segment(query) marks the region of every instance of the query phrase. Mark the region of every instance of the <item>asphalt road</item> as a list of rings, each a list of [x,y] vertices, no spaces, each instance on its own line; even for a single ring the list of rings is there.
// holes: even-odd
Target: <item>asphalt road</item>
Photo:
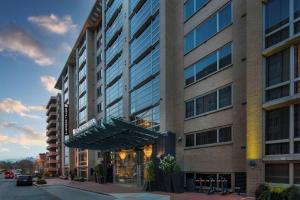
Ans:
[[[60,185],[39,187],[35,186],[21,186],[17,187],[15,180],[9,179],[4,179],[2,174],[0,174],[0,200],[110,200],[115,199],[113,197],[96,193],[89,192],[81,190]]]

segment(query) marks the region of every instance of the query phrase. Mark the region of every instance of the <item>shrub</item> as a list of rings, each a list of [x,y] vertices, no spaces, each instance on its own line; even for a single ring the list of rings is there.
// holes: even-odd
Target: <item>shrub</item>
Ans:
[[[45,178],[49,178],[50,177],[50,173],[46,171],[45,173],[44,171],[43,177]]]
[[[147,163],[146,166],[146,177],[145,177],[147,181],[154,181],[155,177],[155,173],[154,170],[155,166],[153,162],[151,161]]]
[[[297,192],[297,188],[294,186],[290,186],[292,187],[285,188],[278,186],[274,186],[260,185],[257,189],[255,193],[255,196],[257,200],[294,200]]]
[[[169,155],[165,156],[161,161],[160,159],[159,167],[163,172],[168,173],[172,173],[176,164],[176,162],[175,157],[168,154]]]

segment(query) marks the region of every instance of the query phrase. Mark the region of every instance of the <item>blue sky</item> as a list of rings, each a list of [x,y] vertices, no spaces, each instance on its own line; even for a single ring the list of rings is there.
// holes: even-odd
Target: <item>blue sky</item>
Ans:
[[[38,153],[46,151],[46,112],[44,108],[50,96],[58,92],[52,87],[56,80],[84,23],[95,1],[96,0],[1,0],[0,13],[0,82],[0,160],[9,159],[17,159],[31,156],[36,157]]]

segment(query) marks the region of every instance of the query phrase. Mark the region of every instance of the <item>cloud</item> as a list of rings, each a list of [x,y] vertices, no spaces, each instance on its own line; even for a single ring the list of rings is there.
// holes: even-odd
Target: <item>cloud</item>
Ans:
[[[64,42],[64,43],[61,44],[61,49],[67,53],[70,53],[72,49],[72,47],[68,44]]]
[[[45,107],[43,106],[33,106],[25,105],[20,101],[14,100],[10,98],[7,98],[1,101],[0,102],[0,113],[9,113],[7,114],[13,113],[17,114],[23,117],[30,118],[40,118],[39,116],[30,114],[32,112],[41,111],[45,111]]]
[[[9,149],[4,147],[0,147],[0,153],[10,152],[9,151]]]
[[[41,76],[40,78],[43,85],[48,92],[54,95],[58,93],[58,90],[54,88],[56,81],[56,80],[54,77],[50,76]]]
[[[27,147],[32,145],[37,146],[43,146],[43,148],[46,144],[46,135],[43,134],[38,132],[31,127],[29,126],[21,126],[14,122],[6,122],[0,121],[0,128],[5,129],[10,129],[15,130],[20,132],[20,134],[15,135],[11,136],[11,135],[0,134],[0,143],[6,143],[6,142],[18,144],[24,146],[22,147]]]
[[[17,53],[27,57],[31,59],[36,63],[41,66],[47,66],[52,65],[54,64],[54,60],[46,55],[43,51],[43,49],[39,43],[35,40],[33,39],[31,35],[21,28],[16,26],[12,26],[7,29],[5,29],[5,31],[0,32],[0,52],[3,51],[9,51]]]
[[[31,16],[27,18],[29,22],[30,22],[37,25],[42,28],[53,33],[63,35],[71,31],[76,30],[77,25],[74,24],[71,16],[69,15],[67,15],[62,18],[59,17],[53,14],[50,14],[50,16]]]

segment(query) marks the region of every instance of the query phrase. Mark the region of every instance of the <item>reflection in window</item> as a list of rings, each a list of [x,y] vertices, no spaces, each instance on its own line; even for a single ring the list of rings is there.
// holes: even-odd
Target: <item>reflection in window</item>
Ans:
[[[201,59],[196,63],[188,67],[184,70],[185,80],[185,85],[188,85],[194,82],[202,79],[211,74],[232,64],[232,43],[228,44],[216,51]]]
[[[185,36],[184,41],[184,53],[188,53],[189,52],[206,41],[214,35],[231,24],[232,20],[231,6],[231,2],[228,4],[219,11],[207,19],[199,25],[193,30]],[[217,22],[219,18],[219,23],[217,23]]]
[[[269,33],[277,29],[283,25],[288,23],[289,21],[289,2],[288,4],[286,0],[271,0],[267,2],[265,10],[265,32],[268,33]]]
[[[160,106],[156,106],[136,115],[131,116],[130,119],[133,123],[133,124],[141,126],[145,128],[150,129],[155,131],[159,131],[160,127]]]
[[[208,3],[209,0],[188,0],[184,5],[184,20],[186,20],[190,18],[193,14],[197,12]]]
[[[185,144],[186,142],[185,146],[187,147],[194,146],[194,134],[188,134],[190,135],[186,135],[185,138]]]

